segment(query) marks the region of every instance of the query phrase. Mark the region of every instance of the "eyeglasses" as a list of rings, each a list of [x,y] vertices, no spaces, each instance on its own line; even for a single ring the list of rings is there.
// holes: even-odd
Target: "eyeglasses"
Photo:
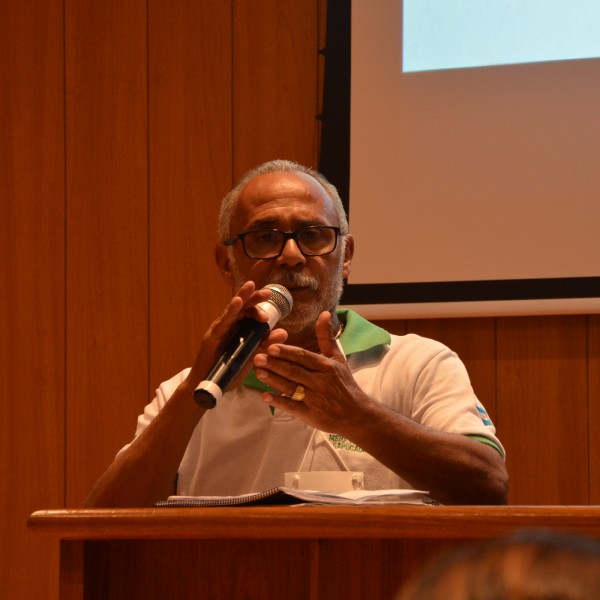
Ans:
[[[324,226],[306,226],[294,232],[285,232],[275,229],[268,229],[254,230],[242,233],[224,242],[226,246],[233,245],[237,239],[241,240],[244,252],[250,259],[274,259],[280,257],[289,239],[293,239],[304,256],[320,256],[328,254],[335,250],[340,232],[340,227]]]

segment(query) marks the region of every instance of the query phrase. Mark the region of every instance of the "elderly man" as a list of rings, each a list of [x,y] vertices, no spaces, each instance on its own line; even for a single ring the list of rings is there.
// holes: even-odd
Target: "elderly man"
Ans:
[[[135,440],[122,450],[89,496],[87,506],[146,506],[175,493],[182,495],[237,495],[283,485],[285,472],[361,473],[366,489],[414,488],[427,491],[441,503],[497,504],[506,503],[507,478],[502,449],[494,428],[473,391],[461,360],[442,344],[415,335],[393,336],[350,311],[337,309],[345,277],[349,276],[354,244],[337,190],[319,173],[292,162],[276,160],[251,170],[223,200],[216,257],[219,269],[236,294],[203,337],[194,365],[160,386],[154,399],[140,416]],[[251,363],[212,410],[194,402],[194,391],[212,367],[239,321],[249,315],[262,322],[267,318],[256,305],[271,296],[264,286],[275,282],[288,288],[293,298],[293,309],[263,341]]]

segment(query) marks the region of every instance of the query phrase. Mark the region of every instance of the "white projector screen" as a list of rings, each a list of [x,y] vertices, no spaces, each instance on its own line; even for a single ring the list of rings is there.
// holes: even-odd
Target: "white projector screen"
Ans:
[[[356,253],[343,302],[371,318],[583,312],[600,312],[600,58],[600,2],[573,0],[490,1],[404,0],[352,0],[349,208],[350,227],[356,242]]]

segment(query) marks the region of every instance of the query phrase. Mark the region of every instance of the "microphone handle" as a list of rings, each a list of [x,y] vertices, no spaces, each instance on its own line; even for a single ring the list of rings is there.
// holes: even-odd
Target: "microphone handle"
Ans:
[[[236,333],[228,343],[223,353],[217,361],[214,367],[194,392],[194,399],[201,406],[208,409],[213,408],[235,378],[239,374],[262,340],[269,332],[271,328],[268,322],[261,323],[247,316],[242,320]]]

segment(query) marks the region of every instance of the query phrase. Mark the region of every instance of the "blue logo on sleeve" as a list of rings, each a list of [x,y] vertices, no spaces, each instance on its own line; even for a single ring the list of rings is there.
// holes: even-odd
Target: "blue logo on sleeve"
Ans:
[[[481,405],[476,405],[476,408],[485,426],[492,426],[493,424],[486,411]]]

